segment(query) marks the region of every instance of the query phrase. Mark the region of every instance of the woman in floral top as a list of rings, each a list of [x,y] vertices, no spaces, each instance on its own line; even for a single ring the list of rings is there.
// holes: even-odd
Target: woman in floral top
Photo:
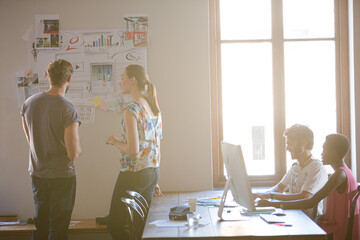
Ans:
[[[132,102],[125,107],[123,111],[123,117],[121,125],[122,129],[122,134],[119,139],[114,136],[108,138],[106,143],[114,146],[120,149],[120,172],[114,189],[108,221],[108,230],[113,239],[129,239],[129,235],[124,229],[127,214],[125,206],[121,201],[121,197],[127,197],[126,190],[131,190],[141,193],[150,204],[153,196],[162,195],[158,184],[160,172],[159,170],[160,162],[160,140],[162,137],[162,120],[160,111],[157,100],[155,87],[149,81],[143,67],[136,65],[129,65],[122,74],[122,79],[120,83],[122,94],[131,94]]]

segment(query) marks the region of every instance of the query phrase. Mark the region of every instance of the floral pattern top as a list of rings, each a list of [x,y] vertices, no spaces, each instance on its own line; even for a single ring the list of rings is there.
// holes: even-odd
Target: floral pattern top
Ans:
[[[135,115],[137,122],[137,126],[139,138],[139,153],[135,156],[131,156],[125,153],[121,153],[120,162],[121,164],[120,171],[126,171],[135,172],[141,170],[145,168],[154,167],[159,167],[160,163],[160,140],[162,137],[162,122],[161,113],[156,117],[151,117],[142,105],[134,102],[132,102],[123,109],[127,109]],[[123,118],[121,124],[122,128],[121,141],[126,142],[126,137],[125,122]]]

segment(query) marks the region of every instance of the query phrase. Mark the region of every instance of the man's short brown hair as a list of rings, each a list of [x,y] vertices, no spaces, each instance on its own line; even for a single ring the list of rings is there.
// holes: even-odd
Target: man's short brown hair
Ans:
[[[51,85],[57,87],[62,87],[73,73],[73,69],[71,63],[63,59],[59,59],[50,63],[47,69],[47,73],[49,77]]]
[[[295,124],[289,128],[286,129],[284,133],[284,136],[290,139],[297,140],[297,141],[306,140],[307,142],[307,144],[305,148],[308,150],[312,150],[314,143],[314,135],[311,129],[304,125],[299,124]]]

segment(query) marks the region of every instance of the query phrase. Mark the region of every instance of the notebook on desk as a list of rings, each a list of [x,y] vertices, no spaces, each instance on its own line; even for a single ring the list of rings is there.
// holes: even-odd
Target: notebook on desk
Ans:
[[[259,214],[260,218],[262,219],[268,223],[285,223],[285,221],[284,217],[280,217],[275,215],[269,214]]]

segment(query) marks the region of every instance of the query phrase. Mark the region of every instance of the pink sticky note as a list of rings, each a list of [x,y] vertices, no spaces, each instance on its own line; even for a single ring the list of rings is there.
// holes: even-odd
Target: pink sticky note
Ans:
[[[107,111],[109,106],[109,102],[108,102],[104,100],[102,100],[100,105],[99,106],[100,109],[104,111]]]

